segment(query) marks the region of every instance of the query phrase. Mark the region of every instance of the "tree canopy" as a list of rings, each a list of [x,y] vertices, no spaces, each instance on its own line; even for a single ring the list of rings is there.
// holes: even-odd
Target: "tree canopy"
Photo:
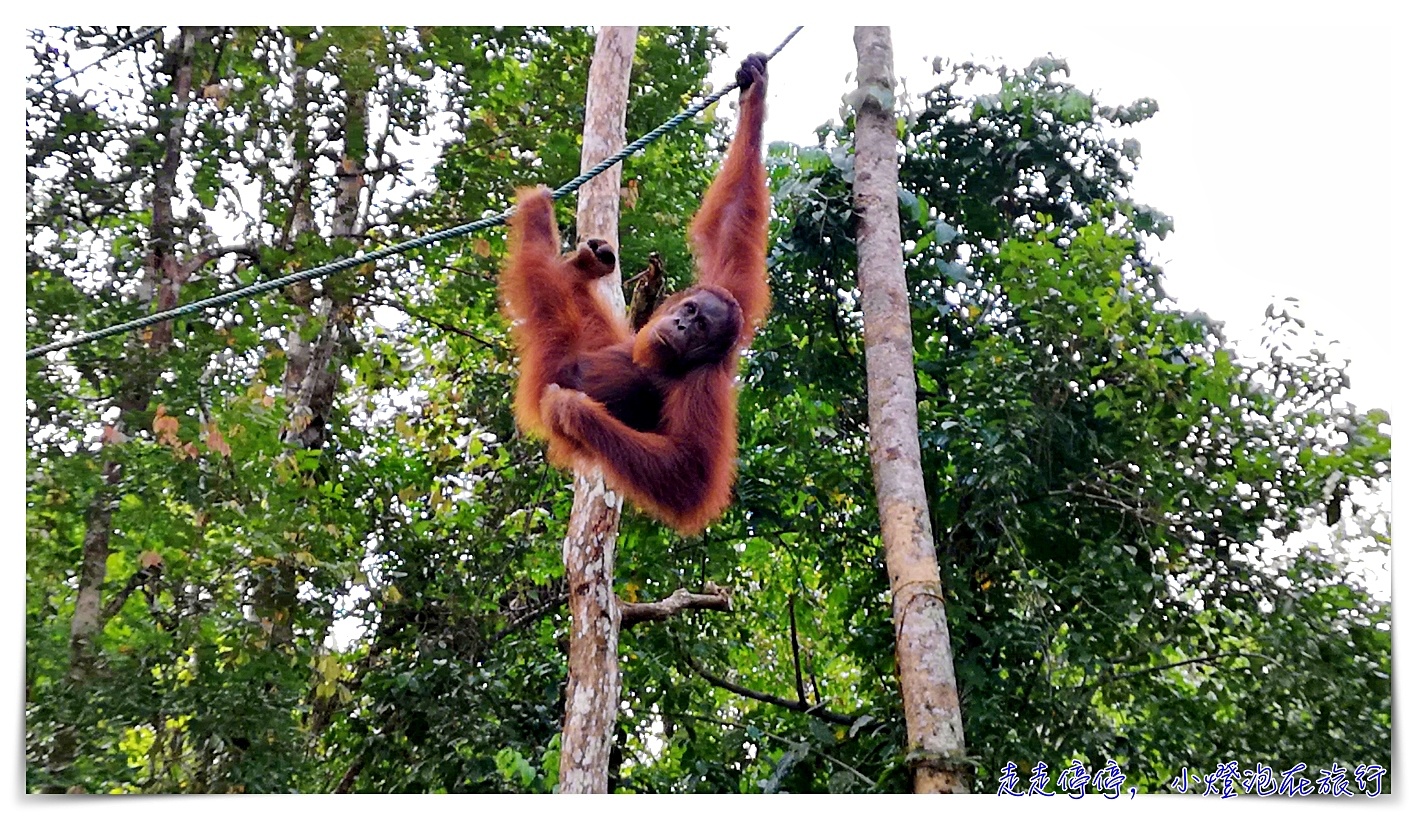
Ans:
[[[26,375],[26,784],[32,792],[546,792],[556,785],[567,628],[560,547],[571,499],[568,481],[511,422],[514,363],[495,290],[505,239],[500,228],[179,321],[30,360]],[[1389,417],[1344,402],[1345,374],[1284,304],[1269,312],[1266,348],[1239,352],[1208,319],[1171,303],[1147,244],[1173,230],[1167,214],[1130,198],[1141,155],[1127,128],[1158,110],[1151,99],[1112,105],[1071,84],[1063,61],[1046,57],[1023,68],[941,63],[939,86],[908,102],[899,195],[913,326],[923,465],[977,790],[992,792],[1001,769],[1116,764],[1142,792],[1167,791],[1184,768],[1390,766],[1391,610],[1355,577],[1353,554],[1388,548],[1387,515],[1353,501],[1389,481]],[[30,347],[499,212],[519,185],[557,184],[574,176],[593,34],[584,28],[171,28],[50,89],[72,55],[124,43],[137,29],[74,27],[32,31],[27,109],[26,328]],[[632,792],[904,791],[909,781],[869,460],[853,219],[851,122],[820,128],[816,144],[771,146],[773,312],[744,366],[736,503],[705,535],[686,539],[631,511],[622,524],[616,592],[628,602],[713,583],[734,588],[734,610],[637,625],[621,636],[623,695],[611,787]],[[725,141],[722,119],[695,118],[625,164],[620,252],[629,273],[658,252],[673,289],[693,276],[683,235]],[[626,126],[632,138],[659,124],[705,90],[710,60],[726,47],[712,28],[641,27]]]

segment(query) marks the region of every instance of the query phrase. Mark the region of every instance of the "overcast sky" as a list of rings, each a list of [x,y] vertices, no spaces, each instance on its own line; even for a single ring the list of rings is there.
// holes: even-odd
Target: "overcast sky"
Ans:
[[[1097,0],[1072,7],[1014,0],[1007,3],[939,11],[891,23],[896,73],[912,97],[939,83],[930,66],[935,56],[1021,68],[1046,53],[1068,61],[1071,82],[1109,106],[1151,96],[1160,107],[1153,119],[1119,133],[1141,141],[1142,158],[1133,189],[1136,198],[1173,216],[1176,230],[1164,241],[1150,243],[1150,254],[1165,267],[1164,286],[1185,310],[1200,310],[1225,323],[1225,333],[1242,353],[1255,354],[1266,305],[1294,296],[1292,312],[1334,344],[1330,355],[1350,360],[1347,398],[1361,409],[1410,410],[1412,321],[1393,326],[1413,294],[1414,254],[1399,255],[1413,236],[1414,136],[1409,65],[1418,55],[1412,30],[1363,3],[1348,4],[1344,15],[1303,3],[1286,4],[1283,18],[1267,13],[1265,4],[1213,4],[1226,12],[1206,24],[1207,3],[1196,4],[1196,13],[1151,17],[1131,3],[1124,14]],[[814,145],[814,128],[837,114],[842,94],[851,89],[856,60],[851,26],[808,24],[770,65],[768,139]],[[714,87],[729,81],[743,55],[775,48],[797,23],[788,21],[727,27],[728,54],[715,65]],[[1390,561],[1372,553],[1360,560],[1377,595],[1391,596]],[[1365,498],[1395,512],[1414,509],[1411,483],[1393,488],[1395,499]],[[1080,9],[1064,20],[1060,8]]]
[[[1153,257],[1165,267],[1165,287],[1186,309],[1199,309],[1226,323],[1226,334],[1244,346],[1271,302],[1292,295],[1308,327],[1338,341],[1338,354],[1351,360],[1352,401],[1363,408],[1394,406],[1393,283],[1400,236],[1388,199],[1396,193],[1397,142],[1404,141],[1403,163],[1411,163],[1413,132],[1400,135],[1394,109],[1412,104],[1411,79],[1390,79],[1398,65],[1389,28],[1364,19],[1315,16],[1307,27],[1281,27],[1261,15],[1204,26],[1109,15],[1101,5],[1080,25],[1047,13],[1029,14],[1030,5],[1013,0],[1002,13],[926,18],[892,26],[896,70],[912,96],[935,85],[930,58],[996,60],[1018,69],[1046,52],[1068,60],[1072,82],[1105,104],[1119,105],[1147,95],[1159,101],[1159,112],[1151,121],[1125,130],[1142,143],[1142,160],[1135,182],[1136,198],[1173,216],[1177,230],[1164,242],[1153,244]],[[769,139],[812,144],[814,127],[835,116],[856,64],[851,25],[808,25],[770,65]],[[744,54],[773,48],[793,27],[787,22],[728,27],[729,56],[715,67],[716,86],[726,81]]]

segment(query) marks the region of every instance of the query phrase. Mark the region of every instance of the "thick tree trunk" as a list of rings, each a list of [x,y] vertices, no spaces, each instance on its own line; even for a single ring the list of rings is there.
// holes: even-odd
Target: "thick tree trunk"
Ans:
[[[859,218],[857,239],[867,366],[871,458],[887,569],[891,588],[898,665],[908,739],[908,760],[914,764],[916,793],[968,792],[963,731],[938,564],[928,518],[918,435],[912,337],[901,244],[897,194],[897,145],[893,102],[894,76],[888,27],[856,27],[858,76],[854,199]]]
[[[566,700],[560,767],[560,791],[564,793],[607,793],[609,762],[619,698],[618,638],[620,617],[612,589],[615,550],[622,500],[619,494],[607,490],[600,470],[576,476],[573,509],[563,552],[568,582],[571,629]],[[601,27],[590,71],[581,168],[586,170],[621,148],[625,141],[625,112],[637,26]],[[618,248],[620,169],[618,164],[581,188],[578,196],[577,239],[605,238]],[[623,314],[625,307],[618,270],[600,281],[601,295],[616,312]]]
[[[165,55],[165,68],[171,79],[171,98],[154,112],[161,129],[164,151],[155,175],[150,203],[151,215],[150,249],[144,264],[142,294],[148,295],[150,305],[161,311],[176,306],[180,288],[190,274],[176,256],[173,199],[180,162],[187,107],[192,95],[192,65],[197,31],[184,27]],[[93,638],[102,628],[102,591],[110,548],[112,514],[122,476],[122,467],[106,454],[102,468],[103,484],[88,507],[75,609],[71,622],[71,675],[83,679],[93,659]],[[126,365],[115,389],[119,417],[114,426],[119,434],[132,429],[145,412],[153,396],[159,366],[171,343],[171,322],[162,322],[150,327],[129,350]]]

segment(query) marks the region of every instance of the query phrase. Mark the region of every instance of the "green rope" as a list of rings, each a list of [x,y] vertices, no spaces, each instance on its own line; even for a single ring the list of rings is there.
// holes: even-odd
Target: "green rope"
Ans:
[[[50,352],[94,341],[211,308],[229,304],[248,297],[279,289],[291,284],[341,272],[355,267],[505,223],[516,209],[510,208],[498,214],[373,251],[359,253],[353,257],[241,288],[96,331],[79,334],[66,340],[50,343],[28,350],[25,355],[28,360]],[[737,87],[737,82],[732,82],[698,102],[552,192],[553,200],[560,199],[714,103]],[[767,56],[769,60],[776,56],[800,30],[799,25]]]
[[[112,47],[97,59],[90,63],[65,75],[55,79],[38,89],[26,94],[26,100],[33,99],[63,82],[103,62],[117,53],[142,43],[154,36],[161,31],[162,27],[150,27],[141,31],[132,38]]]
[[[738,87],[737,82],[731,82],[709,96],[666,121],[640,138],[624,147],[620,152],[604,160],[582,174],[553,191],[552,195],[553,200],[559,199],[572,192],[588,181],[622,160],[654,141],[686,120],[698,114]],[[774,50],[767,55],[767,60],[771,60],[791,41],[803,27],[799,26],[792,31]]]

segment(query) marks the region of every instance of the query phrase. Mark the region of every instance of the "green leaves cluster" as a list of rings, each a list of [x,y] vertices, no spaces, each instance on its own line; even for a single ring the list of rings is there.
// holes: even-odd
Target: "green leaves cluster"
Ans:
[[[571,500],[568,483],[514,427],[509,408],[515,368],[494,287],[505,240],[493,231],[178,324],[163,361],[148,361],[135,341],[114,338],[30,364],[27,373],[27,784],[32,791],[547,791],[555,787],[565,670],[560,544]],[[1387,524],[1349,500],[1388,479],[1388,417],[1343,406],[1344,371],[1315,349],[1288,310],[1270,312],[1268,349],[1244,357],[1201,315],[1186,315],[1167,302],[1145,244],[1172,229],[1165,214],[1128,199],[1139,150],[1123,130],[1156,110],[1151,100],[1109,108],[1064,80],[1064,63],[1048,57],[1020,71],[959,63],[905,120],[901,210],[915,339],[923,469],[947,596],[969,746],[985,791],[1002,765],[1116,760],[1142,790],[1162,790],[1179,769],[1231,760],[1389,765],[1390,610],[1351,577],[1346,549],[1387,546]],[[734,588],[734,610],[635,626],[622,636],[623,710],[612,786],[632,792],[895,791],[907,788],[888,598],[868,456],[848,126],[824,126],[817,146],[771,146],[773,313],[745,364],[736,501],[722,522],[687,540],[630,511],[618,543],[617,594],[638,602],[713,583]],[[182,289],[183,302],[502,210],[518,185],[556,184],[576,174],[592,32],[577,28],[286,28],[204,29],[183,140],[178,255],[242,246],[200,268]],[[130,94],[47,92],[29,104],[27,318],[29,344],[127,319],[149,306],[137,283],[153,241],[148,200],[163,151],[166,71],[154,42],[103,83],[138,72]],[[712,118],[689,123],[625,164],[621,249],[627,274],[658,250],[676,287],[692,277],[683,231],[712,175],[724,127]],[[708,28],[641,28],[627,131],[637,136],[699,95],[720,42]],[[292,336],[311,342],[332,321],[344,322],[337,393],[319,450],[292,448],[287,434],[305,413],[287,380]],[[108,533],[106,615],[91,670],[73,665],[68,634],[85,537]],[[359,236],[332,235],[337,158],[355,152],[369,169]],[[36,33],[32,83],[39,84],[78,45],[110,46],[129,32],[78,27]],[[154,386],[150,402],[123,404],[143,376]],[[350,119],[352,93],[370,103],[368,125]],[[346,300],[348,314],[321,314],[324,294]],[[1321,511],[1344,521],[1336,530],[1313,530]],[[291,184],[303,162],[315,169],[306,188]]]
[[[540,446],[516,436],[508,407],[513,367],[493,283],[503,239],[489,234],[179,323],[160,370],[120,338],[29,365],[28,779],[31,789],[105,791],[546,790],[556,776],[527,783],[495,752],[506,748],[535,763],[555,746],[562,682],[559,540],[570,495],[541,461]],[[224,244],[241,250],[200,268],[181,292],[185,301],[475,218],[505,205],[517,185],[561,182],[579,170],[579,134],[593,34],[585,29],[235,28],[196,31],[194,94],[183,129],[180,257],[186,260]],[[144,87],[160,90],[128,107],[122,94],[45,93],[30,110],[29,344],[74,330],[102,327],[145,310],[153,295],[134,288],[151,243],[148,193],[157,174],[170,82],[156,44],[135,54]],[[683,229],[712,171],[704,139],[718,123],[691,123],[627,166],[624,253],[628,267],[655,248],[682,282],[689,272]],[[643,29],[628,129],[637,134],[659,124],[699,92],[717,43],[710,29]],[[295,401],[286,357],[291,333],[313,343],[332,318],[313,309],[325,293],[347,301],[352,334],[340,343],[338,395],[327,419],[314,420]],[[122,605],[104,619],[92,675],[71,677],[68,631],[82,546],[89,531],[107,533],[111,550],[102,603]],[[331,236],[330,217],[340,178],[335,159],[361,157],[368,205],[361,236]],[[38,36],[35,61],[42,67],[76,44],[106,43],[122,34],[70,29]],[[150,401],[116,419],[108,410],[149,373],[157,386]],[[328,431],[320,450],[291,449],[287,431],[314,422]],[[118,466],[110,526],[91,524],[105,503],[107,465]],[[125,583],[152,560],[161,570],[125,594]],[[350,117],[357,94],[373,113]],[[421,170],[438,186],[420,189]]]
[[[1117,130],[1156,111],[1150,100],[1119,108],[1102,106],[1058,77],[1067,66],[1046,58],[1021,71],[956,64],[908,121],[900,197],[915,337],[923,466],[943,575],[970,745],[986,790],[1007,760],[1027,771],[1039,760],[1061,768],[1075,757],[1099,768],[1112,756],[1144,791],[1164,790],[1177,771],[1227,761],[1389,763],[1389,611],[1351,575],[1347,532],[1315,531],[1318,510],[1343,506],[1343,486],[1383,487],[1389,464],[1386,414],[1357,414],[1340,399],[1344,373],[1317,348],[1303,355],[1302,322],[1275,311],[1267,350],[1240,357],[1205,317],[1172,308],[1144,251],[1147,238],[1170,231],[1170,219],[1126,197],[1138,147]],[[851,680],[879,684],[834,690],[839,701],[869,715],[892,716],[896,694],[889,686],[891,642],[881,571],[842,543],[873,532],[854,269],[849,132],[824,128],[817,149],[780,149],[774,173],[781,223],[773,253],[775,316],[752,361],[748,403],[773,410],[747,414],[745,440],[789,440],[773,471],[800,460],[812,463],[785,486],[811,488],[822,478],[855,502],[804,548],[785,543],[774,564],[823,570],[807,590]],[[1320,543],[1298,553],[1277,545],[1303,528]],[[1381,530],[1356,539],[1382,549],[1388,540]],[[829,789],[826,770],[799,788]],[[1326,602],[1334,595],[1352,604],[1340,617]],[[823,508],[812,506],[801,519],[818,521]],[[748,455],[744,480],[757,476]]]

